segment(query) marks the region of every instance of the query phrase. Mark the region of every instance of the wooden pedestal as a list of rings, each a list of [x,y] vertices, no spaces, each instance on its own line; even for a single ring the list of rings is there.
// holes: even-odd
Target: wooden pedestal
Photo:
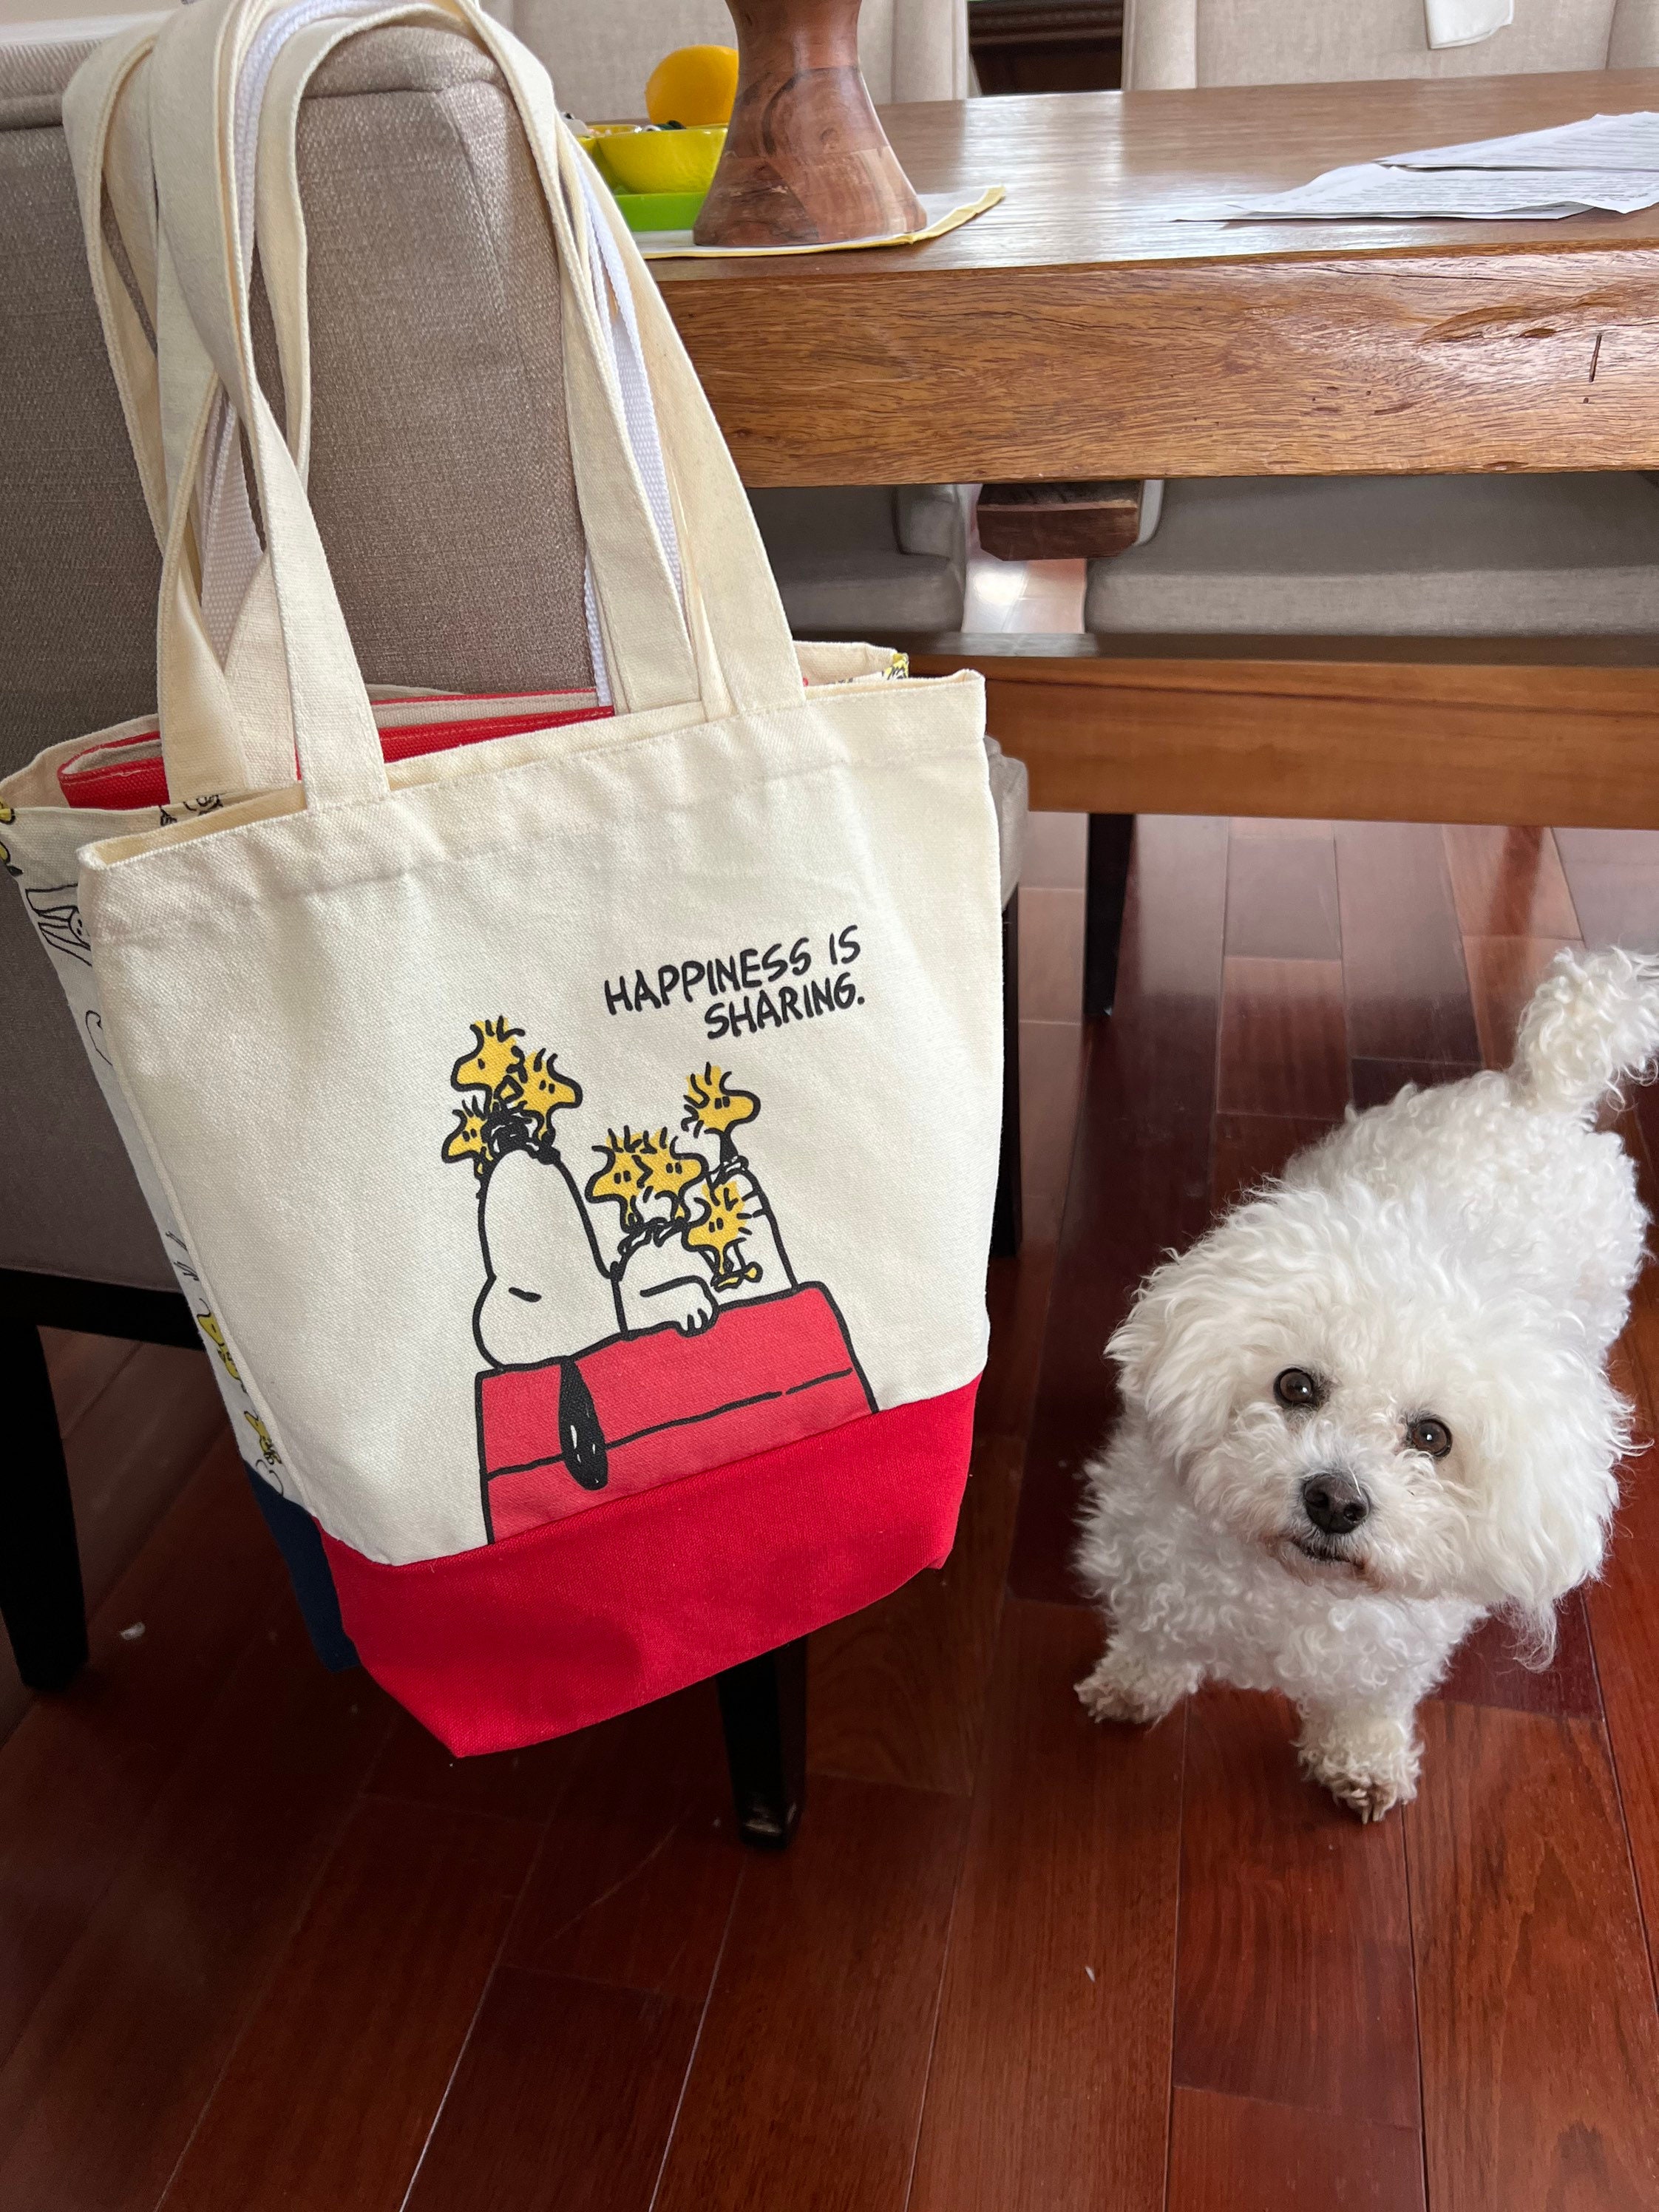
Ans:
[[[693,234],[700,245],[801,245],[900,234],[925,227],[926,217],[876,116],[858,61],[857,31],[860,0],[727,0],[738,37],[738,90],[724,152]]]

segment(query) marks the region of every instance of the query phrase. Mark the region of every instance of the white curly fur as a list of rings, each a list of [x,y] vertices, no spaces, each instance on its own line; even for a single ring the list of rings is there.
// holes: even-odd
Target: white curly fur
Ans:
[[[1613,951],[1560,955],[1523,1016],[1513,1066],[1358,1113],[1149,1278],[1107,1350],[1119,1369],[1124,1414],[1109,1449],[1089,1467],[1078,1567],[1112,1624],[1109,1650],[1078,1692],[1096,1717],[1152,1723],[1208,1677],[1286,1693],[1301,1711],[1304,1769],[1367,1820],[1415,1794],[1419,1758],[1413,1715],[1468,1631],[1491,1611],[1512,1613],[1539,1657],[1551,1648],[1556,1601],[1598,1568],[1616,1498],[1614,1466],[1628,1444],[1628,1410],[1606,1377],[1606,1361],[1642,1262],[1646,1217],[1620,1140],[1592,1127],[1599,1103],[1659,1052],[1659,963]],[[1354,1534],[1334,1537],[1314,1528],[1301,1494],[1308,1477],[1331,1470],[1359,1483],[1370,1513]],[[1316,1377],[1322,1402],[1287,1411],[1275,1397],[1275,1377],[1292,1368]],[[1451,1449],[1441,1459],[1411,1446],[1407,1426],[1431,1414],[1450,1429]]]

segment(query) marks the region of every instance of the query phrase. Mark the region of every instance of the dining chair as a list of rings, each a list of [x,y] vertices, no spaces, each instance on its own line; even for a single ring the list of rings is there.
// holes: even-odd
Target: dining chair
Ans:
[[[1088,563],[1084,621],[1087,631],[1120,640],[1146,635],[1254,637],[1607,635],[1651,630],[1659,595],[1659,484],[1644,475],[1224,478],[1163,484],[1157,524],[1126,550]],[[1659,0],[1515,0],[1513,23],[1476,44],[1432,50],[1421,0],[1128,0],[1124,51],[1124,86],[1135,91],[1244,84],[1618,69],[1659,64]],[[1089,935],[1096,970],[1085,1010],[1101,1013],[1109,1006],[1110,978],[1098,948],[1115,945],[1130,837],[1125,817],[1091,817]]]
[[[437,27],[404,25],[368,32],[323,66],[301,115],[298,167],[308,214],[313,382],[311,495],[362,666],[446,691],[550,691],[588,681],[581,536],[565,431],[555,274],[529,155],[491,62],[470,40]],[[0,32],[0,289],[9,337],[0,363],[0,775],[21,767],[45,745],[150,709],[155,699],[155,616],[160,565],[92,297],[61,110],[61,90],[90,48],[46,30],[34,39]],[[0,1138],[8,1164],[6,1206],[0,1212],[0,1335],[10,1395],[10,1449],[0,1461],[0,1606],[23,1680],[40,1691],[64,1686],[86,1659],[87,1639],[71,1504],[40,1328],[54,1327],[198,1348],[200,1341],[21,901],[0,884]],[[787,1843],[799,1810],[804,1769],[805,1656],[793,1645],[721,1677],[720,1690],[741,1832],[760,1846]],[[325,1663],[353,1662],[313,1522],[247,1470]],[[1016,881],[1025,811],[1024,768],[992,758],[1006,871]],[[1018,1237],[1018,1115],[999,1193],[999,1235]],[[268,343],[261,371],[277,403],[281,380]],[[466,330],[464,351],[433,334]]]
[[[792,628],[799,635],[848,639],[877,628],[932,630],[959,628],[965,604],[969,522],[966,489],[956,486],[764,489],[750,495]],[[503,0],[497,11],[548,66],[562,106],[589,120],[625,119],[642,112],[646,80],[658,60],[678,46],[695,43],[732,44],[735,33],[723,0]],[[859,20],[860,58],[875,103],[963,100],[969,92],[967,0],[864,0]]]

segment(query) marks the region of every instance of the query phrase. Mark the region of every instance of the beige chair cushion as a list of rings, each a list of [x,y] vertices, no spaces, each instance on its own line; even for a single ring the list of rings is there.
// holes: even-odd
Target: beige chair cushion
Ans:
[[[1128,0],[1124,47],[1124,85],[1136,90],[1278,82],[1311,82],[1407,77],[1442,77],[1650,66],[1659,62],[1659,0],[1515,0],[1513,23],[1478,45],[1434,51],[1428,46],[1425,0]]]
[[[645,83],[656,63],[676,47],[693,44],[735,45],[732,18],[722,0],[503,0],[490,10],[508,23],[549,70],[562,107],[592,121],[643,117]],[[966,0],[864,0],[859,20],[860,58],[873,99],[878,103],[963,99],[969,90]]]
[[[1084,621],[1091,631],[1377,635],[1604,634],[1659,628],[1659,489],[1643,477],[1615,474],[1525,477],[1209,480],[1168,484],[1160,528],[1150,541],[1115,558],[1090,563]]]
[[[953,629],[960,628],[965,604],[967,526],[965,498],[957,486],[900,488],[842,488],[756,491],[750,495],[792,629],[798,635],[848,638],[903,629]]]

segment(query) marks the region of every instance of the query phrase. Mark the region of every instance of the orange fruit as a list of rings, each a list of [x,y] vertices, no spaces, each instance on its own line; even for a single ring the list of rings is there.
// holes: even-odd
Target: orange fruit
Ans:
[[[656,125],[676,123],[686,127],[726,125],[730,120],[737,88],[738,59],[736,49],[714,46],[697,46],[681,48],[667,55],[654,70],[645,89],[648,118]]]

